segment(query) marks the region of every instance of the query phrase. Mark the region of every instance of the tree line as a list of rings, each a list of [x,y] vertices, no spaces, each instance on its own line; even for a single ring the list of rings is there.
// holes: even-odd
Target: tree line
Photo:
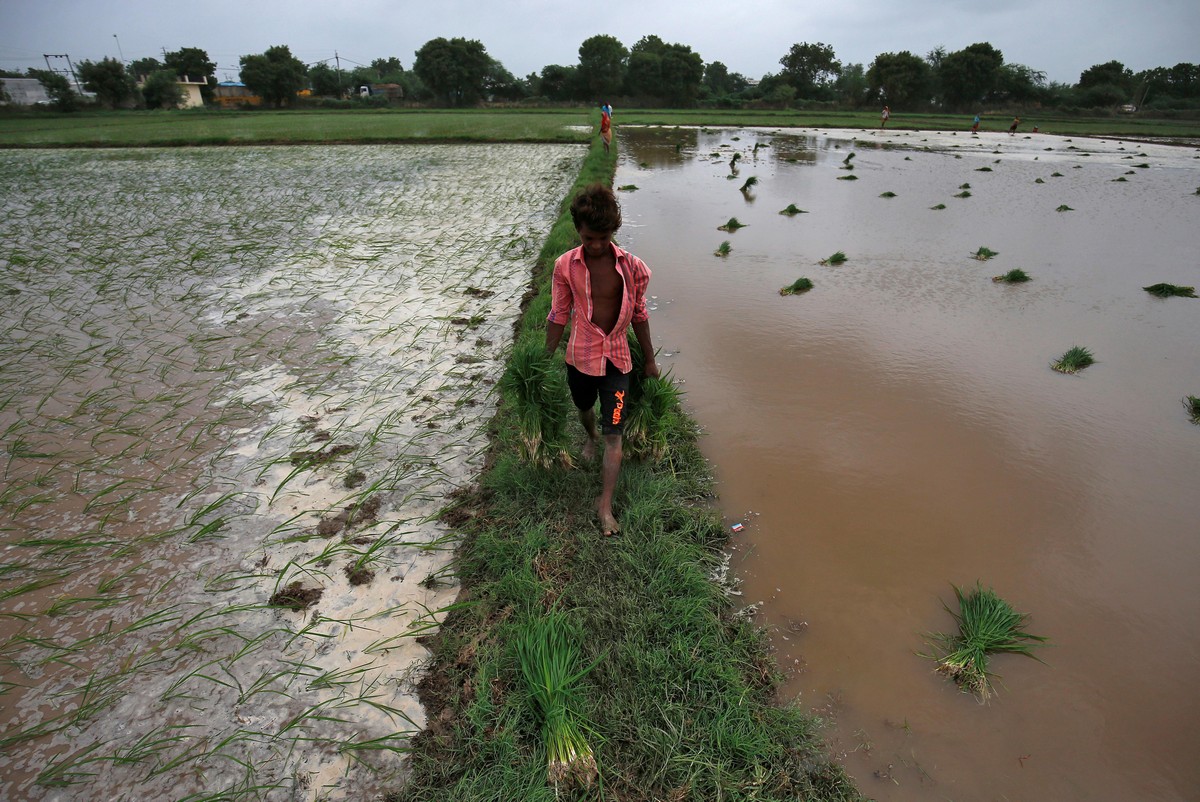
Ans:
[[[1200,65],[1184,63],[1134,73],[1116,60],[1088,67],[1074,85],[1047,81],[1045,73],[1027,65],[1006,62],[1001,51],[985,41],[950,52],[939,46],[922,57],[907,51],[880,53],[870,64],[842,63],[828,43],[795,43],[779,60],[780,69],[754,81],[717,61],[707,63],[687,45],[666,42],[656,35],[644,36],[629,48],[612,35],[593,35],[581,43],[576,64],[546,66],[522,79],[514,76],[476,40],[436,37],[417,50],[410,71],[395,57],[381,58],[349,70],[334,69],[327,61],[305,66],[285,44],[239,58],[241,82],[272,107],[294,104],[297,93],[307,88],[320,98],[355,98],[357,86],[396,83],[407,100],[450,106],[470,106],[485,101],[588,103],[618,100],[622,105],[736,108],[746,107],[851,108],[882,104],[909,111],[978,111],[986,107],[1111,108],[1128,105],[1148,110],[1200,109]],[[141,59],[125,65],[113,58],[81,62],[76,72],[82,84],[105,106],[174,107],[182,99],[176,77],[187,75],[207,82],[201,92],[211,101],[216,66],[201,48],[183,48],[158,59]],[[77,102],[64,75],[31,68],[27,74],[42,81],[57,106],[67,109]]]

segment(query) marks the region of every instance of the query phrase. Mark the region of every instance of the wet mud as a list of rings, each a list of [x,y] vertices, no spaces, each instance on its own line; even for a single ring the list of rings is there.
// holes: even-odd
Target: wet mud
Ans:
[[[828,740],[866,794],[890,802],[936,799],[1187,800],[1199,786],[1200,700],[1200,558],[1199,429],[1189,421],[1179,399],[1200,393],[1200,302],[1151,296],[1141,288],[1159,283],[1198,284],[1200,151],[1145,143],[968,133],[657,129],[620,128],[617,185],[637,184],[638,192],[619,193],[626,221],[619,240],[652,267],[652,323],[662,365],[683,383],[685,405],[701,424],[728,524],[739,524],[731,561],[789,676],[785,695],[829,718]],[[999,694],[984,705],[933,670],[927,634],[952,630],[953,585],[972,586],[978,580],[1030,616],[1029,631],[1051,638],[1037,661],[1004,654],[991,660]],[[1049,365],[1075,344],[1090,349],[1097,362],[1074,376],[1057,374]],[[806,293],[781,297],[779,291],[805,276],[814,286]],[[1031,277],[1022,284],[991,279],[1019,267]],[[745,227],[728,234],[716,228],[735,215]],[[818,264],[840,250],[847,256],[841,265]],[[971,258],[984,246],[997,253],[984,263]],[[727,257],[712,255],[723,239],[732,245]],[[791,203],[806,214],[781,214]]]

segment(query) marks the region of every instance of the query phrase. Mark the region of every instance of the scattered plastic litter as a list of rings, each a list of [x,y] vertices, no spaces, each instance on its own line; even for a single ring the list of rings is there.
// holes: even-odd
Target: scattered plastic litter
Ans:
[[[733,532],[739,532],[744,529],[744,525],[741,523],[736,523],[730,527]]]

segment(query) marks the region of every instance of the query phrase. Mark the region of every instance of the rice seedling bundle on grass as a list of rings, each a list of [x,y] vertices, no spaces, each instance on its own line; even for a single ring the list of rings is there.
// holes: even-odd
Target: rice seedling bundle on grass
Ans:
[[[714,255],[722,257],[728,256],[732,249],[729,241],[723,241],[714,252]]]
[[[1189,416],[1190,421],[1194,424],[1200,425],[1200,397],[1190,395],[1183,398],[1183,404]]]
[[[1083,347],[1073,346],[1050,366],[1055,370],[1062,373],[1073,374],[1093,364],[1095,360],[1089,350]]]
[[[790,204],[778,213],[782,215],[793,216],[799,214],[808,213],[804,210],[799,208],[794,204]]]
[[[726,231],[731,233],[746,225],[742,223],[735,217],[731,217],[726,223],[718,227],[718,230]]]
[[[1004,274],[992,277],[994,282],[1015,283],[1019,283],[1026,282],[1031,280],[1030,276],[1021,269],[1014,269]]]
[[[1029,619],[1028,615],[1018,613],[992,590],[978,584],[967,593],[957,586],[953,586],[959,608],[958,613],[942,603],[958,623],[959,630],[957,634],[936,633],[931,636],[933,645],[941,654],[922,655],[939,661],[936,670],[952,678],[965,691],[973,693],[985,701],[994,691],[991,678],[995,675],[988,670],[989,655],[1007,653],[1018,654],[1037,659],[1030,650],[1045,643],[1048,638],[1027,633],[1024,628]]]
[[[812,281],[805,277],[801,277],[791,284],[780,289],[779,293],[784,296],[804,293],[812,289],[814,285]]]
[[[522,457],[544,468],[556,461],[568,466],[572,461],[567,450],[566,426],[571,417],[571,410],[564,371],[545,351],[544,347],[531,338],[517,343],[500,385],[502,392],[513,407],[519,422]]]
[[[1142,287],[1145,291],[1159,298],[1178,297],[1197,298],[1194,287],[1188,286],[1181,286],[1165,283],[1160,283],[1145,287]]]
[[[985,246],[982,246],[973,254],[973,258],[980,261],[985,261],[993,257],[998,255],[998,253]]]
[[[839,250],[825,259],[821,260],[819,264],[824,265],[838,265],[847,261],[847,257],[845,253]]]
[[[594,754],[584,735],[589,728],[579,712],[580,700],[579,683],[596,665],[581,667],[580,637],[577,628],[572,627],[563,612],[553,608],[543,616],[531,619],[516,640],[517,657],[534,712],[540,723],[547,752],[547,779],[553,786],[576,785],[589,789],[595,781],[598,769]]]

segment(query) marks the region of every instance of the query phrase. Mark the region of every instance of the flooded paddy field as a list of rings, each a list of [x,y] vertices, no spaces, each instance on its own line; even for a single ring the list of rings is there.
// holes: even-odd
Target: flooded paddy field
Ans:
[[[1200,150],[1153,144],[1050,136],[919,132],[648,129],[620,127],[618,175],[626,222],[620,241],[652,266],[656,344],[686,392],[685,404],[707,433],[701,445],[713,464],[726,520],[744,525],[731,555],[748,605],[754,604],[790,677],[784,694],[830,719],[829,741],[865,793],[881,800],[1188,800],[1200,785],[1195,749],[1200,740],[1200,493],[1200,427],[1191,423],[1180,400],[1200,392],[1200,300],[1154,297],[1141,288],[1158,282],[1200,287]],[[1031,618],[1026,630],[1051,639],[1036,661],[1005,654],[991,660],[998,693],[984,705],[960,690],[924,657],[929,633],[955,631],[953,584],[971,588],[979,580]],[[1057,374],[1049,365],[1076,344],[1092,351],[1097,363],[1075,375]],[[805,276],[813,289],[786,298],[778,291]],[[1031,276],[1024,284],[992,281],[1014,268]],[[732,232],[717,230],[733,216],[745,226]],[[840,250],[847,256],[841,265],[818,264]],[[972,258],[982,247],[997,253],[985,262]],[[790,203],[805,213],[781,215]]]
[[[567,144],[0,152],[0,637],[0,797],[7,799],[357,799],[396,785],[408,736],[424,722],[412,685],[427,653],[415,639],[431,630],[458,591],[447,564],[454,545],[437,515],[449,494],[478,471],[503,356],[537,250],[579,168],[586,148]]]

